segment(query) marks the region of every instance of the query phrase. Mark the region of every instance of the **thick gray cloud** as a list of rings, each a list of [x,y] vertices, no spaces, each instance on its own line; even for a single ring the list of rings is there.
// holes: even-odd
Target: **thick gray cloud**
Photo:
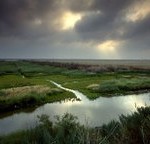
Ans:
[[[98,30],[99,31],[106,31],[103,29],[109,29],[107,30],[108,32],[110,28],[112,29],[116,20],[116,19],[120,19],[121,14],[123,11],[125,9],[135,1],[133,0],[127,0],[123,1],[119,0],[95,0],[91,2],[91,4],[86,8],[90,11],[94,11],[90,14],[85,16],[82,20],[77,23],[76,27],[77,31],[81,32],[94,32]],[[78,7],[80,11],[80,3],[78,3]],[[76,4],[75,6],[77,7]]]
[[[145,3],[150,6],[149,0],[0,0],[0,58],[11,57],[15,57],[52,58],[114,58],[135,58],[139,58],[141,52],[142,56],[140,57],[149,58],[150,56],[149,52],[150,38],[150,31],[149,27],[150,21],[150,10],[141,4]],[[117,45],[120,49],[117,49],[117,56],[110,52],[109,51],[106,57],[102,51],[98,51],[96,47],[100,44],[107,42],[108,41],[113,41],[123,45]],[[63,21],[65,21],[63,16],[65,12],[69,12],[73,14],[80,14],[81,19],[76,22],[75,23],[74,27],[63,30]],[[137,4],[141,5],[138,10],[134,9]],[[132,14],[131,19],[126,16]]]
[[[125,21],[126,17],[126,15],[128,12],[128,7],[132,8],[136,3],[140,1],[129,0],[125,1],[115,0],[95,0],[91,6],[92,13],[87,15],[80,21],[76,24],[76,30],[84,41],[89,41],[94,39],[94,41],[98,43],[108,40],[114,40],[123,41],[127,43],[132,43],[132,47],[133,45],[135,50],[135,51],[143,48],[146,49],[150,49],[149,46],[147,46],[150,40],[150,31],[149,27],[150,23],[150,13],[149,13],[142,19],[135,21],[136,22],[130,21]],[[138,43],[138,45],[134,44],[134,46],[133,43]]]
[[[5,23],[10,27],[17,26],[24,23],[25,22],[27,22],[37,17],[44,18],[48,11],[49,12],[54,12],[58,7],[57,2],[59,1],[55,0],[41,0],[43,1],[37,0],[12,0],[14,1],[6,0],[1,0],[0,3],[0,20]]]
[[[123,1],[119,0],[95,0],[92,5],[92,7],[95,11],[95,9],[102,11],[104,14],[109,15],[113,15],[113,16],[117,15],[127,7],[132,4],[135,0],[127,0]]]
[[[1,0],[0,3],[0,36],[9,36],[28,37],[41,36],[49,34],[49,33],[54,31],[53,25],[49,22],[48,24],[48,20],[52,19],[56,16],[58,11],[57,9],[59,9],[60,5],[58,5],[58,0],[31,0],[12,0],[14,1],[8,0]],[[37,23],[37,25],[34,24]]]
[[[111,38],[118,36],[119,39],[121,35],[120,34],[118,31],[124,26],[125,32],[124,36],[122,33],[122,37],[125,38],[130,38],[141,34],[142,33],[149,31],[150,31],[149,27],[150,15],[149,15],[144,19],[141,21],[135,23],[131,22],[125,22],[123,18],[125,15],[127,11],[126,10],[129,6],[135,3],[137,1],[131,0],[122,1],[118,0],[95,0],[91,6],[91,10],[95,11],[94,12],[88,15],[87,15],[80,21],[76,24],[76,31],[78,31],[84,39],[85,38],[93,38],[93,33],[95,34],[94,38],[102,39],[101,38],[101,37]],[[96,12],[99,11],[99,13]]]
[[[142,20],[138,22],[134,23],[128,23],[127,26],[127,30],[125,34],[124,35],[125,38],[130,39],[143,39],[144,41],[145,37],[149,37],[150,39],[150,27],[149,29],[150,25],[150,14]]]

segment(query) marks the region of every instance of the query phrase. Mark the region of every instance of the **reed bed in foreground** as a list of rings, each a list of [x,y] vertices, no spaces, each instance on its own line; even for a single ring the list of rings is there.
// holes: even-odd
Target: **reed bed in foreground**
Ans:
[[[149,144],[150,142],[150,130],[149,132],[150,126],[150,107],[142,107],[136,109],[138,110],[131,115],[126,115],[128,116],[122,115],[120,117],[120,121],[111,121],[111,122],[100,127],[93,128],[83,125],[81,125],[78,121],[77,117],[74,116],[68,113],[65,113],[62,117],[58,116],[56,116],[56,121],[55,123],[51,121],[47,115],[38,116],[40,121],[40,125],[36,126],[37,127],[31,129],[18,132],[5,136],[1,136],[0,139],[0,143],[5,144],[117,144],[115,143],[124,144]]]

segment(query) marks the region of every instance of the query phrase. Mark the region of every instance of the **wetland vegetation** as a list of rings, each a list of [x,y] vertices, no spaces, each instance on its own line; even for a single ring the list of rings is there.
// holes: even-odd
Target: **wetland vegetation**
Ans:
[[[56,82],[62,85],[63,87],[79,91],[86,95],[89,100],[93,100],[99,97],[110,97],[130,94],[150,92],[150,68],[124,65],[102,65],[104,66],[97,65],[73,63],[48,62],[20,60],[8,61],[0,61],[0,114],[4,113],[24,109],[31,107],[34,108],[43,104],[72,99],[76,99],[76,97],[73,93],[64,90],[51,83],[50,81]],[[7,143],[16,144],[22,143],[26,144],[35,143],[40,143],[47,144],[45,143],[66,144],[77,143],[81,144],[86,143],[99,144],[97,143],[106,144],[113,144],[117,143],[124,144],[139,144],[141,143],[148,144],[150,135],[149,131],[150,127],[150,107],[146,107],[138,108],[137,111],[130,115],[121,115],[118,121],[113,121],[100,127],[93,128],[83,125],[78,122],[78,118],[71,114],[66,113],[61,117],[57,115],[56,123],[52,122],[47,115],[38,116],[41,123],[33,128],[6,135],[0,137],[0,143]]]
[[[0,61],[0,111],[3,112],[18,109],[27,108],[25,107],[40,105],[48,102],[52,102],[64,100],[70,98],[76,98],[73,94],[65,91],[58,88],[46,80],[52,80],[58,83],[67,88],[77,90],[81,92],[86,95],[89,99],[94,99],[100,97],[109,97],[119,95],[123,95],[133,93],[137,93],[148,92],[150,89],[150,74],[149,69],[145,69],[137,67],[121,66],[109,66],[103,67],[96,65],[89,65],[69,63],[47,62],[29,61],[25,61]]]
[[[74,116],[68,113],[64,114],[62,117],[58,116],[56,116],[56,121],[55,123],[51,121],[47,115],[38,116],[40,120],[40,125],[39,125],[34,128],[22,131],[19,131],[6,136],[1,136],[0,139],[0,143],[5,144],[21,144],[19,143],[28,144],[34,144],[32,143],[41,144],[95,144],[118,144],[116,143],[123,144],[149,144],[150,142],[150,130],[149,132],[150,126],[150,107],[142,107],[137,109],[137,112],[135,112],[131,115],[126,115],[128,116],[122,115],[120,116],[119,121],[111,121],[110,123],[103,125],[100,127],[92,128],[87,125],[81,125],[78,121],[77,117]]]

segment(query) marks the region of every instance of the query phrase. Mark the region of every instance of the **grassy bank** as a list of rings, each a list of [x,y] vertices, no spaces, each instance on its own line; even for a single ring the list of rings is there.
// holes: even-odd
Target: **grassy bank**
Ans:
[[[92,93],[96,95],[95,96],[97,95],[102,96],[109,96],[107,97],[120,95],[133,94],[147,92],[149,92],[150,86],[150,79],[144,79],[134,78],[130,79],[124,78],[120,78],[118,79],[112,79],[103,81],[97,84],[92,84],[88,86],[87,85],[87,89]]]
[[[128,116],[122,115],[120,117],[120,121],[111,121],[111,122],[100,127],[93,128],[83,125],[81,125],[78,121],[77,117],[67,113],[65,114],[61,117],[57,116],[56,118],[56,122],[55,123],[51,122],[48,116],[47,115],[43,115],[39,117],[40,121],[40,125],[32,129],[22,131],[14,133],[9,135],[3,136],[0,137],[0,143],[7,144],[34,144],[32,143],[41,144],[48,144],[52,143],[59,144],[90,144],[88,143],[95,144],[117,144],[115,143],[124,144],[142,144],[142,143],[146,144],[150,143],[150,130],[149,132],[150,126],[150,107],[142,107],[137,109],[137,112],[135,112],[131,115],[126,115]]]
[[[64,100],[69,99],[75,98],[75,96],[71,93],[63,91],[57,88],[51,88],[47,86],[37,85],[35,86],[28,86],[13,88],[8,89],[4,89],[0,91],[0,110],[1,114],[3,112],[12,111],[14,110],[26,108],[33,107],[44,104],[44,103],[60,101]]]
[[[77,76],[71,75],[67,76],[61,75],[49,77],[51,79],[56,82],[61,84],[65,87],[73,89],[78,90],[84,94],[90,99],[94,99],[100,97],[109,97],[123,95],[129,94],[142,93],[149,92],[150,88],[150,74],[144,73],[131,73],[133,72],[128,73],[124,72],[120,73],[115,72],[117,73],[103,73],[91,75],[83,75]]]
[[[18,61],[1,61],[0,64],[0,111],[1,113],[14,110],[26,108],[31,107],[33,107],[44,104],[44,103],[60,101],[68,99],[75,98],[75,96],[71,93],[63,91],[62,90],[57,88],[49,82],[47,82],[47,76],[55,74],[55,75],[61,71],[66,71],[66,69],[51,66],[34,64],[30,62]]]

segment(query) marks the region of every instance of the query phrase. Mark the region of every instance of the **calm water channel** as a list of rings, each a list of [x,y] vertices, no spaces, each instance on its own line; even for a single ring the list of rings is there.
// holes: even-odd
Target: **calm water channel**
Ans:
[[[71,100],[62,102],[50,103],[44,105],[39,107],[35,110],[34,111],[29,113],[21,112],[13,114],[10,116],[5,117],[0,119],[0,135],[9,133],[17,130],[29,128],[36,125],[38,122],[37,115],[46,114],[50,116],[51,120],[54,120],[54,116],[57,115],[62,115],[67,112],[77,116],[81,124],[87,124],[87,122],[89,126],[99,126],[103,124],[103,123],[107,123],[114,119],[117,120],[120,114],[130,114],[136,111],[136,107],[146,106],[150,106],[150,93],[135,95],[120,96],[116,97],[108,98],[101,97],[93,101],[88,100],[82,93],[69,89],[65,88],[60,85],[56,83],[51,81],[52,83],[61,88],[74,93],[77,97],[81,99],[81,101],[75,101]]]

